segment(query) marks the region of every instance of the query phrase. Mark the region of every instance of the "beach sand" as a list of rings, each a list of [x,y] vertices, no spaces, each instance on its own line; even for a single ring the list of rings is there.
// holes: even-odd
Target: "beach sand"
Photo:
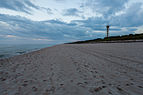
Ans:
[[[59,45],[42,49],[38,51],[36,51],[22,55],[17,56],[6,59],[0,59],[0,95],[143,95],[143,41],[138,43],[109,43],[87,44],[67,44]]]

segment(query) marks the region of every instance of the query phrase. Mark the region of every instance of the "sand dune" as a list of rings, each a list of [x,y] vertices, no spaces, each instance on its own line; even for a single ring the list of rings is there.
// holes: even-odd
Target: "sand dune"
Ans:
[[[143,95],[143,43],[141,42],[139,43],[116,43],[82,44],[71,44],[59,45],[43,49],[23,55],[17,56],[7,59],[0,60],[0,95]]]

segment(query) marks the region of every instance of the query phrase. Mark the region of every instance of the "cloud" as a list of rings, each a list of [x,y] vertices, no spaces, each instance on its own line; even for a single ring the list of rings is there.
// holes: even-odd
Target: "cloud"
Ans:
[[[83,7],[89,8],[93,10],[93,12],[98,13],[103,15],[100,17],[90,17],[86,20],[83,22],[87,25],[84,25],[88,27],[95,28],[96,26],[96,30],[98,26],[96,24],[100,25],[102,27],[103,24],[104,26],[110,24],[108,25],[114,26],[118,26],[119,28],[126,27],[138,27],[142,25],[143,25],[143,3],[139,1],[138,3],[137,1],[133,3],[132,4],[130,0],[87,0]],[[121,30],[119,29],[118,29],[119,31]],[[90,23],[88,24],[85,23]],[[100,26],[99,29],[100,31]],[[136,30],[135,28],[134,30]]]
[[[140,34],[138,33],[143,33],[143,24],[142,26],[138,26],[140,27],[136,29],[135,33]]]
[[[28,41],[32,43],[33,41],[42,42],[42,41],[46,43],[62,43],[71,41],[76,40],[83,40],[99,38],[101,37],[102,38],[106,36],[106,21],[105,19],[92,17],[87,19],[88,20],[77,20],[70,22],[72,23],[67,23],[57,19],[56,20],[38,21],[34,21],[27,19],[23,17],[17,16],[12,16],[1,14],[0,15],[0,26],[1,30],[0,31],[0,35],[4,35],[10,38],[12,38],[16,37],[17,40],[24,41],[27,39]],[[125,28],[117,26],[112,26],[110,29],[110,35],[121,35],[133,33],[137,30],[136,28],[132,28],[128,27]],[[1,37],[0,40],[4,39],[6,39]]]
[[[118,16],[112,18],[111,20],[111,24],[118,26],[125,27],[135,27],[142,26],[143,24],[143,18],[142,20],[143,16],[143,10],[142,6],[143,4],[141,3],[134,3],[126,9],[125,13],[122,14]]]
[[[85,20],[75,20],[71,22],[76,23],[81,25],[81,26],[89,28],[93,30],[100,31],[106,31],[106,26],[108,22],[109,21],[101,17],[91,17]],[[110,30],[113,31],[121,31],[120,27],[111,27]]]
[[[39,7],[44,10],[49,14],[53,14],[52,9],[43,7]]]
[[[35,5],[29,0],[0,0],[1,4],[0,2],[0,7],[3,8],[9,9],[17,11],[24,12],[30,14],[31,8],[38,9],[39,9],[39,7]]]
[[[60,2],[61,3],[66,2],[67,5],[61,7],[59,6],[57,8],[58,11],[55,11],[56,9],[52,7],[48,6],[42,6],[42,3],[40,4],[37,3],[38,6],[35,5],[36,3],[35,4],[29,0],[0,0],[0,8],[6,8],[5,10],[9,9],[14,10],[18,13],[15,15],[19,15],[22,13],[20,12],[25,12],[24,15],[18,16],[10,16],[14,14],[8,15],[0,14],[0,42],[8,40],[14,39],[18,41],[36,42],[53,43],[60,43],[79,40],[85,40],[89,39],[102,38],[106,36],[106,26],[107,24],[111,25],[110,31],[110,35],[124,35],[134,33],[139,33],[143,32],[141,30],[143,26],[143,3],[134,1],[135,2],[131,2],[131,0],[85,0],[86,2],[80,6],[79,1],[77,2],[77,0],[72,3],[72,6],[69,6],[70,2],[66,0],[54,0],[54,2],[59,2],[57,3],[53,3],[53,0],[51,4],[59,5]],[[32,9],[39,9],[37,10],[33,10],[34,14],[32,15],[27,15],[25,16],[25,13],[31,13]],[[36,20],[35,21],[29,20],[33,17],[32,16],[36,18]],[[45,18],[44,21],[40,21],[39,18]],[[75,9],[71,7],[76,6]],[[79,3],[79,7],[77,4],[74,3]],[[64,10],[62,9],[65,8]],[[39,14],[41,15],[36,15]],[[27,18],[29,17],[30,19]]]
[[[77,20],[77,22],[83,24],[83,26],[89,27],[96,30],[103,30],[107,29],[105,28],[104,27],[109,24],[110,25],[113,27],[117,26],[115,27],[117,28],[112,28],[111,30],[117,31],[121,31],[121,28],[125,27],[127,30],[133,32],[131,31],[135,31],[137,30],[136,28],[132,29],[132,27],[138,27],[143,25],[143,3],[139,2],[128,4],[128,0],[123,1],[117,0],[119,1],[115,0],[112,0],[114,1],[110,0],[106,1],[104,0],[102,0],[98,2],[94,2],[95,4],[99,4],[103,6],[97,7],[99,6],[95,6],[94,8],[98,7],[95,11],[99,12],[98,9],[98,8],[102,7],[104,7],[100,9],[102,10],[103,9],[107,6],[111,8],[112,10],[112,12],[106,11],[105,13],[108,13],[109,18],[103,17],[105,16],[104,14],[104,11],[103,13],[101,12],[102,13],[104,16],[103,16],[99,17],[89,17],[88,19],[84,20]],[[96,1],[97,0],[90,0],[85,3],[93,4],[88,2]],[[89,6],[90,8],[92,7],[90,6]],[[122,6],[121,8],[119,7]],[[112,3],[110,2],[112,1]]]
[[[82,40],[93,39],[98,38],[102,38],[106,36],[106,25],[109,24],[111,25],[110,32],[110,36],[117,35],[123,35],[140,32],[142,28],[143,22],[142,16],[143,16],[142,4],[140,3],[133,3],[133,4],[120,11],[125,11],[117,15],[112,15],[112,18],[105,19],[107,18],[103,17],[95,17],[93,16],[86,19],[78,20],[73,20],[69,23],[63,21],[58,19],[54,19],[43,21],[33,21],[21,16],[12,16],[8,15],[0,14],[0,33],[1,37],[0,38],[1,42],[7,39],[14,39],[18,41],[24,42],[26,40],[32,43],[33,41],[39,43],[37,42],[52,43],[62,43],[71,41]],[[80,11],[78,9],[72,8],[66,10],[67,14],[65,15],[74,16],[79,16]],[[116,12],[111,12],[114,13]]]
[[[50,41],[50,42],[54,40],[46,39],[36,38],[35,40],[35,38],[32,40],[41,41]]]
[[[32,39],[39,39],[41,40],[48,39],[47,41],[49,42],[48,40],[54,40],[56,44],[56,42],[67,42],[71,40],[78,40],[89,39],[89,35],[85,33],[87,32],[85,31],[91,31],[93,30],[85,27],[80,27],[74,24],[70,24],[63,22],[59,20],[40,21],[32,21],[28,19],[18,16],[12,16],[0,14],[0,19],[5,25],[0,24],[0,29],[1,27],[0,34],[3,35],[14,35],[19,37],[24,40],[23,41],[27,38],[27,39],[31,38]],[[7,27],[7,23],[8,24],[10,28]],[[94,32],[93,34],[95,34]]]
[[[60,3],[66,2],[66,0],[53,0]]]
[[[84,7],[90,8],[94,11],[92,12],[96,12],[103,15],[103,17],[107,18],[113,14],[114,14],[119,11],[125,8],[125,4],[129,1],[127,0],[86,0],[86,3],[81,6]]]
[[[6,35],[6,38],[17,38],[17,36],[13,35]]]
[[[79,16],[79,12],[80,13],[82,12],[75,8],[71,8],[66,10],[65,11],[63,15],[66,16]]]

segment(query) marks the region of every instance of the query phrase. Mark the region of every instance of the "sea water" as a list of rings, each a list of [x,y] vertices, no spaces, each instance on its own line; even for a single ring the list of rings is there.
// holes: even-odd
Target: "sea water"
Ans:
[[[0,44],[0,59],[5,58],[12,57],[13,56],[22,54],[37,50],[40,50],[38,49],[49,47],[53,45],[47,44],[24,44],[18,45],[4,44]]]

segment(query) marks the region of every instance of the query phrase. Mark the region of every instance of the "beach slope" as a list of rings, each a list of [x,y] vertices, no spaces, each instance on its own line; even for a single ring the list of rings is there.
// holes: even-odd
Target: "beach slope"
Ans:
[[[22,55],[17,56],[6,59],[0,59],[0,95],[143,95],[143,41],[138,43],[109,43],[87,44],[67,44],[59,45],[43,49]]]

